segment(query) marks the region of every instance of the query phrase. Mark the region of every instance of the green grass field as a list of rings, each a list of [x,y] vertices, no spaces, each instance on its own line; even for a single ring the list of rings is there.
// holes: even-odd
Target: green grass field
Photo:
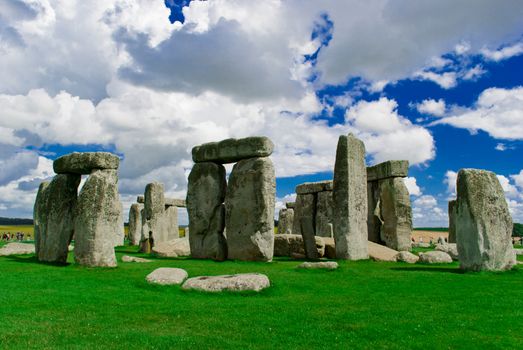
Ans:
[[[0,349],[377,349],[523,349],[523,269],[521,265],[507,273],[461,273],[455,264],[440,266],[409,265],[401,263],[355,262],[340,261],[341,268],[335,272],[297,270],[298,261],[279,259],[271,263],[224,262],[184,259],[156,259],[149,264],[121,263],[114,269],[85,268],[75,265],[57,266],[38,263],[33,256],[0,257]],[[266,273],[272,281],[271,288],[258,294],[209,294],[183,291],[177,286],[156,286],[145,283],[145,276],[157,267],[178,267],[186,269],[190,276],[254,272]],[[124,253],[140,256],[134,247],[119,247],[116,252],[119,260]]]

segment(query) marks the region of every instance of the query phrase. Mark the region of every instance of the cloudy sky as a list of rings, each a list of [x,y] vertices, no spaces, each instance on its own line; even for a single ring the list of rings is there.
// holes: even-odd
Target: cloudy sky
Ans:
[[[0,217],[30,217],[38,183],[53,177],[52,160],[71,151],[111,151],[121,155],[120,192],[126,209],[150,181],[163,181],[169,196],[184,197],[191,164],[190,150],[195,144],[227,138],[266,135],[274,141],[278,204],[293,198],[294,187],[301,182],[331,179],[338,136],[352,131],[366,143],[368,165],[390,159],[409,159],[411,166],[407,184],[411,193],[415,226],[446,226],[448,199],[454,197],[456,172],[463,167],[483,168],[497,172],[515,221],[523,222],[523,1],[449,0],[430,1],[376,0],[263,0],[165,0],[0,0]]]

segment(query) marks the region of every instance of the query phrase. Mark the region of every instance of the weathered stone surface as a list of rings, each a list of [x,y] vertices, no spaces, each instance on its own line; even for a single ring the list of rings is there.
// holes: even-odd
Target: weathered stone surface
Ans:
[[[228,255],[229,259],[248,260],[271,261],[273,256],[274,234],[275,186],[275,176],[273,164],[270,158],[250,158],[239,162],[235,164],[229,178],[228,188],[225,200],[226,216],[225,222],[228,246]]]
[[[128,262],[145,263],[152,262],[152,260],[142,258],[138,257],[130,256],[126,255],[121,257],[122,262]]]
[[[155,270],[146,276],[146,281],[150,283],[162,285],[175,285],[180,284],[188,277],[188,273],[184,270],[179,268],[170,268],[162,267],[164,268],[159,268]]]
[[[118,220],[115,224],[115,232],[117,233],[115,236],[114,246],[122,246],[124,245],[125,235],[125,231],[123,215],[123,206],[121,202],[119,200],[118,204],[119,210]]]
[[[254,291],[258,292],[266,288],[270,287],[270,280],[266,275],[255,273],[244,273],[244,274],[212,276],[201,276],[188,279],[182,286],[182,289],[188,290],[192,289],[209,292],[213,292],[230,291],[234,292],[247,291]]]
[[[455,213],[455,224],[457,245],[461,269],[476,271],[482,270],[500,271],[512,268],[517,263],[511,240],[513,225],[503,190],[495,174],[489,171],[473,169],[463,169],[458,172],[457,183],[457,199]]]
[[[452,259],[449,254],[446,253],[441,251],[428,251],[430,252],[419,253],[419,262],[424,263],[430,264],[447,263],[451,263]]]
[[[514,251],[517,257],[518,256],[523,255],[523,249],[514,249]]]
[[[383,245],[378,244],[370,241],[368,241],[368,252],[369,256],[372,260],[379,261],[384,261],[395,262],[399,251],[394,250]]]
[[[23,243],[8,243],[0,249],[0,256],[18,255],[31,254],[35,253],[35,245],[31,244]]]
[[[299,265],[298,264],[298,268],[307,269],[321,269],[334,270],[338,268],[339,266],[337,262],[305,262]]]
[[[37,196],[34,213],[35,219],[35,224],[38,228],[35,231],[35,239],[36,255],[39,261],[63,263],[67,262],[68,251],[68,247],[72,239],[74,231],[74,221],[75,209],[77,201],[77,190],[81,179],[80,175],[70,174],[57,174],[48,185],[42,185]]]
[[[294,209],[295,207],[295,202],[287,202],[286,204],[286,208],[291,209],[291,208]]]
[[[145,199],[143,195],[139,195],[138,197],[137,195],[137,203],[142,204],[146,203],[145,202]]]
[[[187,198],[187,209],[189,217],[189,223],[190,233],[189,237],[191,254],[192,258],[209,258],[217,260],[225,260],[227,257],[227,243],[224,235],[225,219],[225,211],[223,203],[225,196],[227,186],[226,181],[225,168],[221,165],[209,162],[207,163],[198,163],[194,165],[189,176]]]
[[[152,253],[160,257],[173,257],[190,256],[191,254],[189,240],[186,236],[182,238],[177,238],[166,242],[162,242],[156,245],[152,248]]]
[[[334,235],[336,243],[336,255],[338,259],[343,259],[356,260],[368,258],[367,229],[367,188],[365,160],[365,147],[363,143],[351,134],[347,136],[340,136],[337,148],[334,172],[333,193],[333,221]]]
[[[96,169],[118,169],[119,165],[119,157],[113,154],[106,152],[74,152],[57,158],[53,163],[53,170],[58,174],[67,173],[85,175],[89,174]]]
[[[165,206],[185,207],[186,207],[186,200],[182,199],[169,198],[165,198]]]
[[[367,217],[368,239],[370,241],[381,244],[381,229],[383,222],[381,215],[380,200],[380,186],[379,181],[371,181],[367,183],[367,188],[368,208]]]
[[[74,249],[75,261],[79,264],[87,266],[104,266],[111,267],[116,266],[116,261],[114,249],[115,236],[119,234],[115,230],[115,223],[118,222],[121,211],[117,183],[118,179],[116,170],[94,170],[87,179],[79,195],[75,212],[74,226],[75,228],[75,245]]]
[[[443,244],[437,244],[435,248],[436,251],[442,251],[450,255],[453,260],[459,260],[459,256],[456,243],[447,243]]]
[[[333,187],[333,181],[331,180],[325,180],[327,181],[313,182],[309,182],[303,183],[295,187],[296,194],[311,194],[320,192],[325,191],[332,191]]]
[[[412,264],[418,262],[419,258],[420,257],[408,251],[400,251],[396,257],[397,261],[404,262]]]
[[[300,195],[297,195],[295,204],[294,213],[294,217],[292,231],[293,234],[301,235],[301,218],[309,218],[314,221],[316,213],[316,196],[313,194],[304,194]]]
[[[167,206],[165,210],[165,223],[166,227],[165,228],[167,232],[167,240],[169,241],[173,239],[179,238],[180,234],[179,232],[178,219],[178,207],[176,206]]]
[[[329,259],[336,259],[336,251],[334,238],[326,237],[322,237],[322,239],[324,242],[325,246],[324,251],[325,251],[324,256],[325,257]]]
[[[333,237],[332,216],[333,203],[332,196],[332,191],[325,191],[317,193],[316,202],[315,231],[315,235],[323,237]]]
[[[142,252],[149,253],[156,243],[169,241],[169,226],[165,209],[164,185],[158,182],[154,182],[146,185],[144,196],[144,207],[145,219],[142,223],[142,231],[140,247]]]
[[[129,213],[129,217],[128,238],[131,245],[138,245],[140,241],[141,235],[142,224],[141,215],[141,211],[144,207],[144,205],[139,203],[135,203],[131,205]]]
[[[271,140],[266,137],[246,137],[248,138],[236,139],[228,139],[218,142],[214,142],[203,144],[192,149],[192,158],[195,163],[206,162],[213,162],[222,164],[236,162],[244,159],[262,157],[267,157],[272,154],[274,146]]]
[[[299,254],[305,256],[305,251],[304,247],[303,238],[301,235],[289,234],[277,234],[274,238],[274,256],[284,256],[288,257],[294,254]],[[316,247],[319,257],[323,257],[325,253],[325,244],[324,240],[330,239],[316,236],[315,239]]]
[[[293,209],[289,209],[283,208],[284,209],[280,209],[279,213],[278,224],[278,234],[292,234],[292,229],[294,218],[294,211]]]
[[[305,254],[308,259],[317,259],[320,257],[316,248],[315,232],[314,227],[314,223],[313,218],[307,217],[300,218],[301,224],[301,232],[303,239],[305,251]]]
[[[367,168],[367,181],[375,181],[389,178],[394,177],[407,177],[408,175],[409,162],[406,160],[391,160]]]
[[[411,250],[412,212],[409,193],[407,188],[402,178],[390,178],[379,181],[380,191],[380,196],[379,205],[382,223],[380,233],[380,238],[389,248],[397,250]]]
[[[456,243],[456,237],[455,220],[456,200],[452,200],[448,202],[448,207],[449,227],[448,242],[451,243]]]

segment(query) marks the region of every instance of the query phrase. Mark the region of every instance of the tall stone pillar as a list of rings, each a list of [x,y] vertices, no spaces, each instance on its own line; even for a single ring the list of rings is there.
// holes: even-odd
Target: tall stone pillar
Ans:
[[[350,133],[348,136],[340,136],[337,146],[333,186],[333,225],[337,259],[359,260],[368,258],[367,229],[367,182],[365,160],[365,147],[363,142]]]
[[[448,242],[451,243],[456,243],[456,235],[455,220],[456,200],[450,200],[448,203],[448,207],[449,227],[449,231]]]
[[[144,207],[144,205],[139,203],[135,203],[131,205],[129,213],[129,226],[128,237],[131,245],[139,245],[141,236],[142,222],[141,215],[141,211]]]

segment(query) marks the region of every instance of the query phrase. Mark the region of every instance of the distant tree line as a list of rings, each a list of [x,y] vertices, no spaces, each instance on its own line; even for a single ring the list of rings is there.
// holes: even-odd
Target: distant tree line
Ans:
[[[19,218],[8,218],[0,217],[0,225],[10,226],[13,225],[33,225],[33,219]]]

